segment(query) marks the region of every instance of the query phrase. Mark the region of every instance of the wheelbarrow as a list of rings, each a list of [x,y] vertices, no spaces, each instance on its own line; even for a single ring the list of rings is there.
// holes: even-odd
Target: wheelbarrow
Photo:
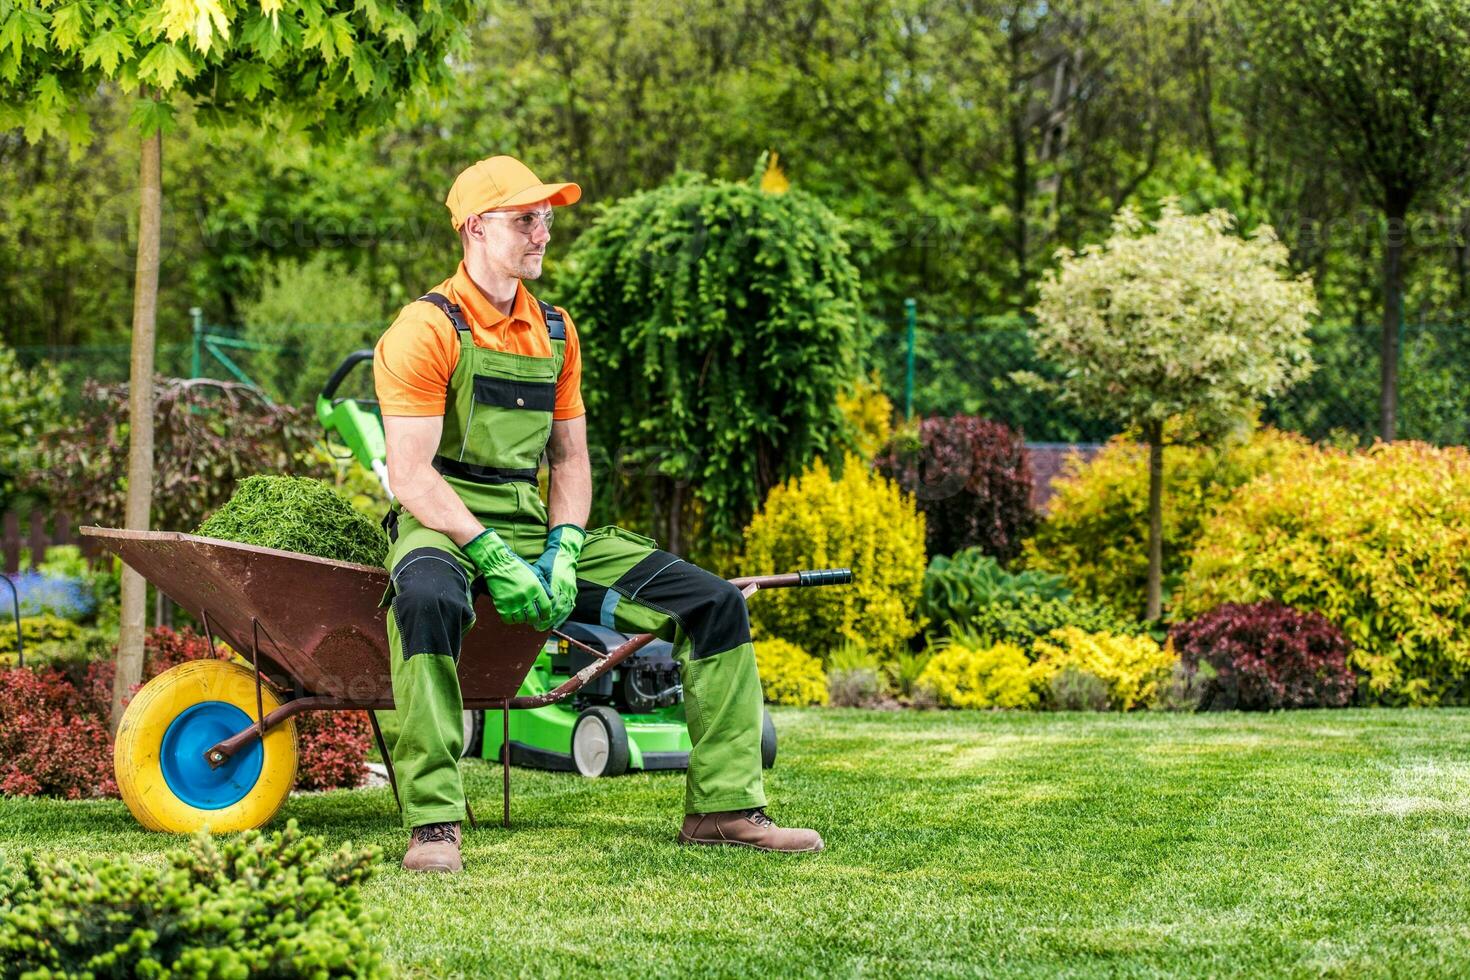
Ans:
[[[250,664],[216,659],[191,661],[168,670],[143,686],[129,703],[115,738],[114,766],[121,795],[138,822],[152,830],[188,834],[206,826],[217,833],[263,827],[281,810],[294,784],[297,765],[296,716],[308,711],[366,710],[398,806],[402,803],[376,711],[394,708],[384,611],[378,607],[389,581],[385,569],[174,532],[130,531],[86,526],[81,533],[101,543],[200,622],[213,651],[218,637]],[[487,594],[476,602],[477,625],[466,635],[457,667],[465,709],[499,711],[508,748],[510,712],[558,703],[614,668],[655,638],[652,633],[634,636],[610,650],[598,650],[556,629],[554,635],[591,656],[590,663],[555,689],[531,697],[516,694],[549,635],[529,626],[504,624]],[[760,589],[847,584],[851,570],[829,569],[730,579],[747,598]],[[503,825],[510,826],[510,758],[503,748]]]

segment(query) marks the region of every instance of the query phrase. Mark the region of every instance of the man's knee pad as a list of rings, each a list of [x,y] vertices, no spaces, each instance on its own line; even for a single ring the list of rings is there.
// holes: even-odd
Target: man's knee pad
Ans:
[[[621,577],[614,587],[620,594],[664,612],[674,618],[691,640],[691,659],[696,660],[727,651],[751,639],[747,608],[740,590],[720,577],[664,551],[654,551]]]
[[[463,636],[474,622],[474,616],[469,579],[453,556],[437,548],[421,548],[409,552],[395,565],[392,574],[393,592],[390,613],[396,621],[404,659],[417,654],[443,654],[458,660]]]

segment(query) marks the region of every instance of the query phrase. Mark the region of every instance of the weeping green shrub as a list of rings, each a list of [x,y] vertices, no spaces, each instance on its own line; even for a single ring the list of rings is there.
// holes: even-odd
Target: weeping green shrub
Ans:
[[[861,322],[860,280],[839,218],[818,199],[800,190],[764,191],[758,179],[745,182],[712,181],[686,172],[657,188],[623,198],[606,208],[577,239],[564,264],[555,300],[574,312],[583,353],[584,391],[594,467],[607,474],[599,480],[596,516],[651,529],[674,552],[735,541],[772,486],[801,473],[818,456],[834,457],[856,437],[840,398],[861,378],[860,365],[869,337]]]
[[[186,849],[170,852],[162,869],[125,858],[88,858],[27,852],[11,867],[0,861],[0,977],[44,976],[109,977],[379,977],[389,975],[382,953],[387,912],[365,909],[357,887],[369,878],[382,853],[375,847],[357,850],[347,846],[327,855],[321,838],[303,836],[293,820],[284,829],[268,836],[253,830],[220,842],[201,832]]]

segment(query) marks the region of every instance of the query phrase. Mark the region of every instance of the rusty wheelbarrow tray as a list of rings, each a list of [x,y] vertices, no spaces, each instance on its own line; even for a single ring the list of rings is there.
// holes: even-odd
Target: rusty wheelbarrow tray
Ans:
[[[379,606],[390,581],[385,569],[181,533],[85,527],[80,533],[95,539],[201,622],[212,648],[217,636],[250,661],[255,693],[254,716],[236,730],[201,748],[209,769],[219,769],[260,744],[284,721],[309,710],[366,710],[397,801],[396,779],[374,710],[394,707],[384,609]],[[548,636],[527,625],[511,626],[501,621],[488,595],[476,599],[476,625],[466,636],[457,668],[465,709],[501,709],[509,747],[509,711],[557,703],[614,668],[653,639],[654,634],[638,634],[605,654],[557,631],[551,633],[591,655],[592,663],[553,691],[529,698],[516,694]],[[846,568],[731,579],[747,598],[759,589],[844,584],[852,579]],[[509,825],[509,752],[502,751],[505,826]],[[267,713],[265,690],[286,695],[289,699]]]

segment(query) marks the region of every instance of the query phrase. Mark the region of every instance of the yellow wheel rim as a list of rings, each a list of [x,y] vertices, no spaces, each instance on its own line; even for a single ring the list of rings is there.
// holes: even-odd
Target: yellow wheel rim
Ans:
[[[269,822],[284,804],[294,783],[297,766],[297,735],[293,719],[269,731],[264,740],[243,750],[216,771],[203,762],[203,750],[255,721],[256,713],[253,671],[239,664],[215,660],[201,660],[185,663],[158,676],[141,689],[126,709],[115,741],[114,768],[121,795],[136,819],[150,830],[189,834],[205,827],[218,833],[257,828]],[[263,711],[268,714],[282,703],[269,688],[262,688]]]

